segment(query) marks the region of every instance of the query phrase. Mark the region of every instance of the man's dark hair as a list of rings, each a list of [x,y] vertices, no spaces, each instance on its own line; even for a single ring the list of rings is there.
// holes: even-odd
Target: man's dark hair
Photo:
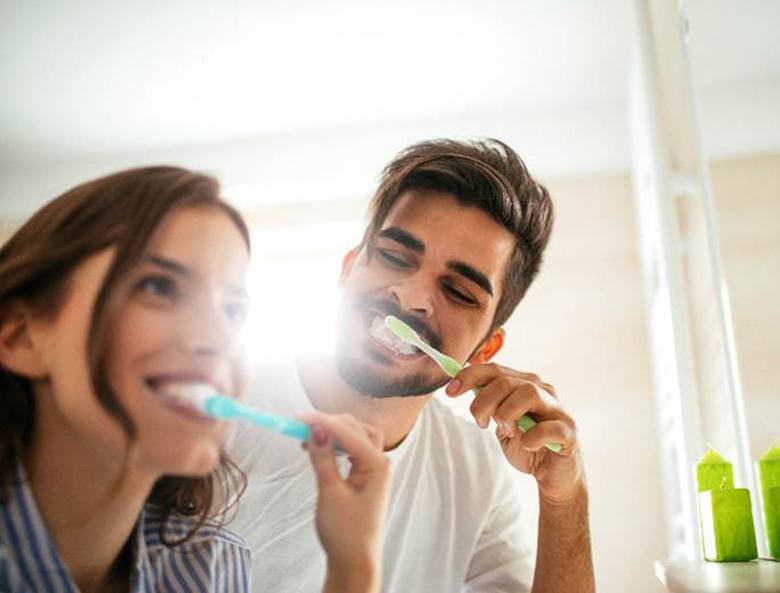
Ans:
[[[382,172],[380,183],[368,209],[368,225],[362,241],[370,249],[376,236],[397,199],[408,190],[430,190],[451,194],[460,204],[480,208],[512,233],[516,239],[515,247],[504,273],[503,288],[491,328],[502,326],[517,306],[540,269],[543,252],[549,240],[554,220],[553,206],[547,189],[532,178],[521,158],[506,143],[493,139],[464,142],[442,139],[415,144],[402,151]]]

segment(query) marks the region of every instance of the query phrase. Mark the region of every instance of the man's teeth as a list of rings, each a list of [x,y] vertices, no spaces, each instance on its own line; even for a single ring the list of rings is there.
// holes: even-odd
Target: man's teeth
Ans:
[[[385,325],[383,317],[375,317],[372,322],[369,331],[370,335],[395,352],[404,355],[414,355],[420,351],[414,346],[405,342],[390,331]]]

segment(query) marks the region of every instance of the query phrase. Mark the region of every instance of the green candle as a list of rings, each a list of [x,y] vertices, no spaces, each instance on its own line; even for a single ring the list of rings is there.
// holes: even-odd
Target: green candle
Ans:
[[[756,463],[756,468],[760,487],[767,546],[770,557],[780,561],[780,446],[774,445],[763,454]]]
[[[704,556],[706,560],[719,562],[748,561],[758,557],[749,489],[733,489],[709,490],[699,493],[699,505],[703,540]]]
[[[696,467],[696,471],[698,492],[703,492],[709,490],[718,490],[734,488],[733,472],[732,465],[715,451],[710,448],[702,458]]]

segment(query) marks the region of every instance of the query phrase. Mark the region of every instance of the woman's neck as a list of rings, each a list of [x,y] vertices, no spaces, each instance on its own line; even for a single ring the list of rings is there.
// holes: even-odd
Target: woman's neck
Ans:
[[[112,455],[62,422],[58,411],[48,404],[48,398],[38,396],[32,441],[24,460],[27,478],[43,519],[70,574],[82,592],[113,590],[117,582],[126,583],[129,575],[128,554],[132,551],[124,546],[132,533],[142,508],[157,478],[152,472],[140,470],[131,446],[124,455]]]

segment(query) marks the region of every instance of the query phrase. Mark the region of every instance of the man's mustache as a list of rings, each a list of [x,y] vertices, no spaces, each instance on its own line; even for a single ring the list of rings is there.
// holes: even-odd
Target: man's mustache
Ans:
[[[389,299],[385,299],[369,296],[364,296],[356,301],[356,308],[365,309],[374,309],[385,315],[392,315],[398,318],[411,327],[433,347],[439,349],[441,342],[440,337],[422,320],[403,311],[396,301]]]

